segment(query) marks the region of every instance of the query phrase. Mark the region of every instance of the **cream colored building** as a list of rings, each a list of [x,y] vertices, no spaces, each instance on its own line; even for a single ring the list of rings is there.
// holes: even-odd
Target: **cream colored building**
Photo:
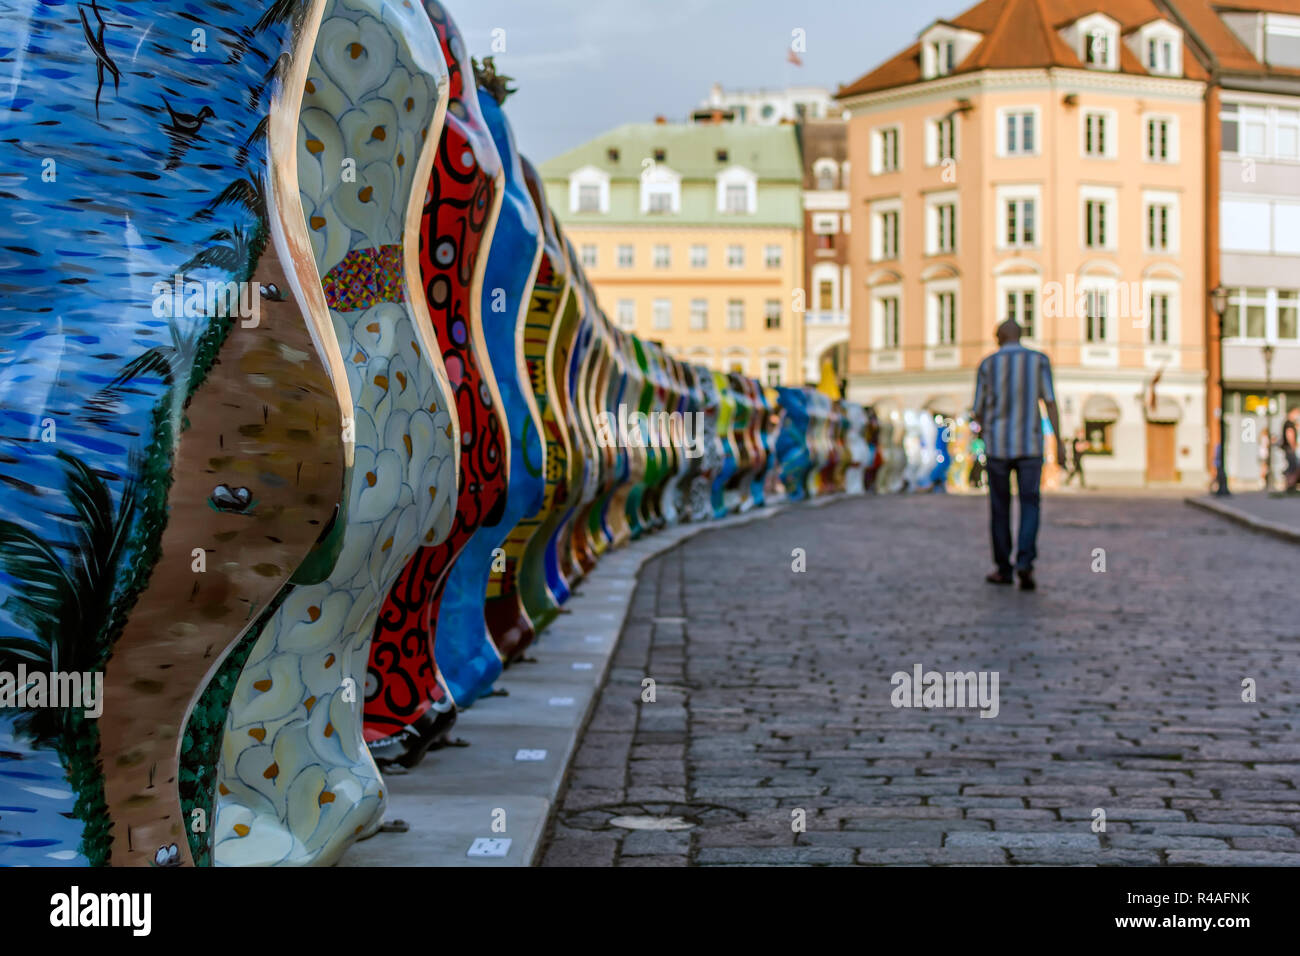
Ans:
[[[994,326],[1012,316],[1028,330],[1027,344],[1048,353],[1054,366],[1064,433],[1085,429],[1095,450],[1087,465],[1089,484],[1126,486],[1174,481],[1205,483],[1204,123],[1206,74],[1184,47],[1182,31],[1150,0],[986,0],[951,21],[939,21],[922,33],[918,43],[838,93],[849,114],[851,262],[855,286],[850,302],[849,396],[881,409],[925,408],[958,418],[969,410],[978,361],[995,348]]]
[[[801,162],[793,125],[763,127],[711,122],[626,124],[542,165],[549,202],[577,251],[603,310],[610,320],[646,339],[662,342],[672,355],[720,370],[737,370],[772,384],[803,380],[802,259]]]

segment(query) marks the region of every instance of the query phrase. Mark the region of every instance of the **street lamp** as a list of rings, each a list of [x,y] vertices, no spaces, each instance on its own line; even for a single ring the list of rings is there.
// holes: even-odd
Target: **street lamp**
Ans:
[[[1215,496],[1229,496],[1226,465],[1227,426],[1226,417],[1226,393],[1224,344],[1225,338],[1224,318],[1227,310],[1229,292],[1222,285],[1218,285],[1210,293],[1211,303],[1219,323],[1219,348],[1218,352],[1220,397],[1218,413],[1220,429],[1220,437],[1217,461],[1217,486],[1215,492]]]
[[[1266,412],[1267,446],[1268,450],[1265,465],[1264,483],[1266,492],[1270,492],[1272,488],[1273,435],[1272,431],[1273,419],[1273,394],[1271,370],[1274,353],[1274,346],[1270,342],[1262,347],[1265,369],[1267,399]]]

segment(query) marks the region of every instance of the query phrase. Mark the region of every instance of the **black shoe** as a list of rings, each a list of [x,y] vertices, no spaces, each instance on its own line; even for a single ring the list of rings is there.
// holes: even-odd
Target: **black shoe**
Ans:
[[[985,582],[998,585],[1012,585],[1013,579],[1009,572],[994,571],[986,575]]]
[[[1024,591],[1031,591],[1036,590],[1036,583],[1034,579],[1032,570],[1021,570],[1017,572],[1020,589]]]

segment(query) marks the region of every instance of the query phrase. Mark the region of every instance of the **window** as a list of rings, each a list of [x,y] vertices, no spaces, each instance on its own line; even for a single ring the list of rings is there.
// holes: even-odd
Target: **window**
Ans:
[[[764,252],[764,261],[765,267],[769,269],[780,268],[783,260],[782,247],[778,245],[766,245]]]
[[[951,115],[933,122],[933,132],[935,139],[935,163],[956,159],[956,149],[955,136],[956,132],[955,121]]]
[[[1300,254],[1300,204],[1292,201],[1238,198],[1223,198],[1220,203],[1221,248],[1232,252],[1257,252],[1290,255]]]
[[[647,212],[655,214],[663,214],[672,212],[672,196],[669,192],[662,190],[653,190],[648,192],[647,197],[648,201]]]
[[[609,148],[607,151],[607,158],[609,162],[614,163],[619,162],[620,156],[620,152],[618,148]]]
[[[727,266],[734,269],[743,268],[745,259],[744,252],[744,247],[741,245],[728,245],[726,255]]]
[[[896,208],[879,211],[874,215],[875,227],[873,239],[874,259],[879,260],[895,259],[899,256],[900,234],[900,210]]]
[[[1007,289],[1006,294],[1005,307],[1005,318],[1013,319],[1021,326],[1024,336],[1031,339],[1036,336],[1036,292],[1031,289]]]
[[[1107,236],[1107,202],[1103,200],[1086,200],[1085,205],[1085,246],[1090,249],[1108,249]]]
[[[1085,420],[1084,427],[1088,444],[1088,454],[1093,455],[1099,454],[1106,455],[1112,455],[1111,436],[1113,422]]]
[[[816,181],[816,188],[819,190],[834,190],[836,187],[836,170],[834,161],[824,163],[819,163],[815,171]]]
[[[1170,341],[1170,294],[1153,292],[1148,297],[1149,343],[1155,345],[1168,345]]]
[[[633,330],[635,327],[635,301],[631,299],[619,299],[617,306],[617,313],[618,323],[621,328],[625,330]]]
[[[777,299],[767,299],[764,304],[764,312],[765,328],[769,330],[778,330],[781,326],[781,302]]]
[[[593,244],[583,244],[580,248],[580,260],[582,265],[586,268],[596,268],[598,259],[597,250],[597,246]]]
[[[875,131],[873,138],[873,150],[872,165],[873,173],[878,174],[894,172],[900,170],[900,130],[896,127],[888,127]]]
[[[634,247],[630,244],[620,244],[617,249],[617,267],[626,269],[634,267]]]
[[[895,295],[887,295],[876,298],[877,329],[878,333],[877,340],[880,344],[880,349],[891,350],[899,348],[901,343],[900,330],[899,298]]]
[[[681,186],[680,175],[666,166],[647,164],[640,176],[640,188],[639,207],[642,214],[661,216],[680,213],[680,192]]]
[[[692,331],[703,331],[707,329],[707,300],[703,299],[692,299],[690,305],[689,326]]]
[[[1235,153],[1239,152],[1239,106],[1234,103],[1223,103],[1220,110],[1221,148],[1222,152]]]
[[[661,331],[671,329],[671,302],[667,299],[655,299],[652,304],[652,319],[653,329]]]
[[[932,44],[931,52],[935,66],[935,74],[941,76],[951,73],[955,67],[955,43],[949,40],[936,42]]]
[[[1300,292],[1292,289],[1251,288],[1239,289],[1230,290],[1229,304],[1224,316],[1224,338],[1254,340],[1259,342],[1296,341],[1300,335]]]
[[[817,285],[817,289],[818,311],[834,311],[834,291],[835,285],[833,281],[829,279],[821,279]]]
[[[1147,205],[1146,242],[1148,252],[1168,252],[1171,248],[1171,224],[1173,216],[1172,207],[1166,203],[1152,202]]]
[[[1274,138],[1274,157],[1281,159],[1295,160],[1300,159],[1300,111],[1293,109],[1274,108],[1275,129]]]
[[[1003,112],[1002,154],[1010,156],[1025,155],[1033,155],[1037,153],[1036,129],[1037,110],[1012,110]]]
[[[1300,111],[1291,108],[1233,103],[1223,103],[1220,111],[1221,133],[1221,149],[1225,152],[1261,158],[1269,158],[1292,161],[1300,160]]]
[[[943,291],[934,294],[935,336],[935,341],[942,346],[956,345],[957,338],[956,291]]]
[[[748,187],[744,184],[728,184],[725,190],[725,213],[749,213],[748,198]]]
[[[742,300],[734,299],[730,299],[727,303],[727,329],[733,331],[739,331],[744,329],[744,306]]]
[[[692,268],[706,268],[708,263],[708,253],[707,246],[700,244],[695,244],[690,247],[690,264]]]
[[[1172,120],[1165,118],[1148,118],[1146,125],[1146,157],[1148,161],[1157,162],[1170,162],[1174,160],[1173,125]]]
[[[724,149],[717,149],[715,152],[715,158],[718,163],[724,164],[728,162],[728,156],[729,158],[728,150]]]
[[[931,252],[935,254],[950,254],[956,251],[956,205],[952,202],[935,203],[931,208],[931,222],[932,232],[930,246]]]
[[[1107,325],[1109,309],[1109,294],[1107,290],[1091,289],[1085,291],[1085,338],[1088,343],[1103,343],[1108,341],[1107,334]]]
[[[1085,61],[1087,65],[1093,66],[1108,67],[1110,63],[1110,49],[1111,37],[1108,32],[1098,30],[1089,34],[1085,41]]]
[[[661,163],[666,162],[666,150],[662,148],[655,148],[653,151],[653,158],[656,163]]]
[[[776,360],[767,360],[766,365],[765,382],[768,386],[772,387],[779,386],[781,379],[781,363]]]
[[[669,246],[665,244],[655,244],[652,249],[652,263],[654,268],[659,269],[666,269],[670,268],[671,259]]]
[[[580,184],[578,190],[578,212],[600,212],[601,187],[597,184]]]
[[[1020,248],[1033,247],[1036,242],[1036,200],[1032,198],[1012,198],[1005,202],[1006,246],[1010,248]]]
[[[1156,38],[1147,39],[1147,67],[1150,72],[1168,74],[1175,72],[1174,59],[1174,43],[1169,38]]]
[[[1084,152],[1086,156],[1094,158],[1104,158],[1111,155],[1108,139],[1109,129],[1109,114],[1100,112],[1086,112],[1084,116]]]

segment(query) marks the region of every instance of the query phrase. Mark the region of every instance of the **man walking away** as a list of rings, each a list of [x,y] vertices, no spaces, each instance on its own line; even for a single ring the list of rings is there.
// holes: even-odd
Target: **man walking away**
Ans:
[[[1020,515],[1015,568],[1022,590],[1035,590],[1033,573],[1040,508],[1039,491],[1043,460],[1043,440],[1039,402],[1043,401],[1057,444],[1057,461],[1065,460],[1066,446],[1061,434],[1050,363],[1045,354],[1020,346],[1021,327],[1010,318],[997,327],[998,351],[983,359],[978,369],[972,416],[979,424],[985,444],[990,493],[991,533],[995,570],[985,577],[990,584],[1011,585],[1012,579],[1010,512],[1010,474],[1016,472]]]

